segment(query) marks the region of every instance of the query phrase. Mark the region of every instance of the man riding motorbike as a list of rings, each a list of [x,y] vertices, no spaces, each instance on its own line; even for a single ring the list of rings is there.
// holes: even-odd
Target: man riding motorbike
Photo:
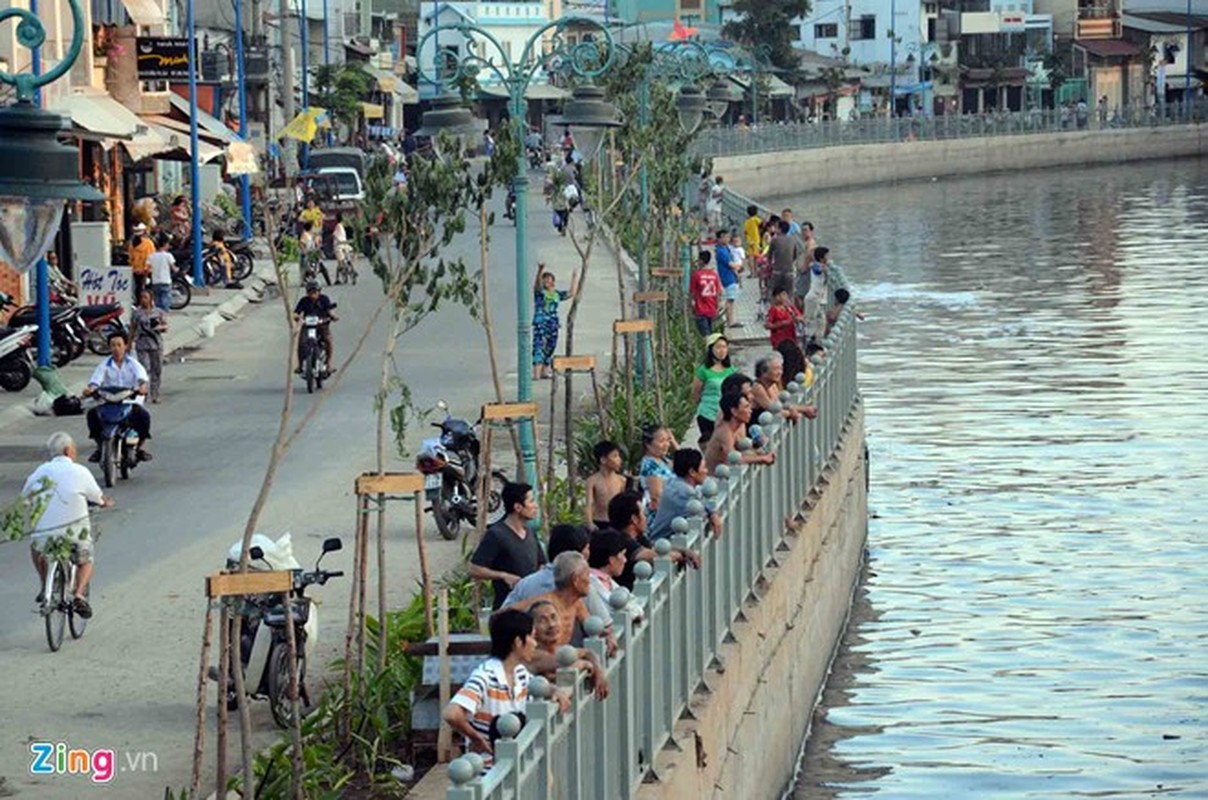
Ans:
[[[306,295],[297,301],[294,311],[295,322],[299,323],[307,316],[317,316],[322,321],[317,330],[319,336],[323,343],[327,362],[327,371],[329,375],[335,371],[333,344],[330,329],[330,322],[337,321],[337,317],[332,312],[334,305],[328,296],[322,293],[318,281],[312,280],[306,284]],[[299,338],[298,365],[295,373],[302,374],[302,340]]]
[[[86,620],[93,615],[85,594],[93,573],[93,540],[90,532],[89,503],[105,507],[114,505],[112,499],[105,497],[89,470],[74,462],[77,455],[75,442],[69,434],[60,431],[52,434],[47,443],[48,454],[51,460],[43,464],[28,477],[21,495],[43,508],[33,525],[30,540],[31,558],[39,577],[39,587],[43,587],[46,581],[47,561],[44,551],[49,543],[56,538],[73,539],[73,559],[78,566],[72,601],[75,612]],[[44,600],[41,588],[34,602],[40,605]]]
[[[127,354],[128,343],[123,333],[114,332],[108,339],[112,354],[97,366],[82,394],[86,397],[95,394],[100,387],[114,387],[134,390],[137,396],[130,409],[128,424],[138,435],[137,458],[141,461],[152,461],[152,454],[145,449],[145,441],[151,438],[150,429],[151,417],[143,405],[148,392],[149,381],[147,372],[137,360]],[[96,449],[89,458],[90,463],[100,462],[102,430],[99,407],[95,406],[88,411],[87,418],[89,436],[96,444]]]

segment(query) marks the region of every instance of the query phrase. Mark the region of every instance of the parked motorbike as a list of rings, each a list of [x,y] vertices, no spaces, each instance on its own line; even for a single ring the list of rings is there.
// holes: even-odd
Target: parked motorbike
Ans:
[[[463,522],[471,526],[475,525],[478,517],[478,500],[477,496],[480,460],[480,443],[474,428],[464,420],[452,417],[448,412],[448,405],[442,399],[437,406],[447,414],[442,422],[432,424],[441,430],[439,438],[423,440],[415,466],[425,477],[425,493],[441,536],[448,541],[458,537]],[[486,524],[490,525],[503,518],[502,489],[507,480],[506,475],[500,470],[492,470],[487,482]]]
[[[122,320],[123,306],[117,303],[82,306],[78,306],[79,313],[87,329],[86,344],[89,351],[98,356],[108,356],[111,351],[109,340],[113,335],[118,334],[128,337],[128,332]]]
[[[308,393],[313,393],[316,387],[321,389],[324,381],[329,374],[325,347],[319,332],[321,326],[330,324],[330,320],[325,320],[315,315],[303,316],[301,334],[299,342],[299,365],[306,383]],[[338,305],[333,303],[333,309]]]
[[[88,331],[76,307],[72,306],[52,303],[50,307],[52,360],[55,366],[63,366],[83,354]],[[16,308],[6,323],[11,327],[37,326],[37,310],[35,306],[18,306],[11,296],[0,292],[0,312],[9,307]]]
[[[245,690],[251,699],[268,699],[274,721],[281,728],[289,727],[292,720],[292,704],[290,696],[291,667],[287,642],[286,611],[278,594],[251,597],[243,608],[240,636],[240,650]],[[294,627],[299,696],[300,701],[307,707],[312,703],[305,681],[306,663],[315,655],[319,633],[317,606],[304,594],[308,586],[325,584],[331,578],[343,576],[344,572],[319,569],[324,555],[343,549],[341,539],[334,537],[325,539],[313,571],[305,572],[293,556],[290,533],[274,541],[260,534],[254,535],[249,553],[256,569],[289,570],[294,572],[290,620]],[[228,550],[226,567],[230,570],[238,568],[243,541],[238,541]],[[233,677],[229,677],[225,691],[227,708],[233,710],[239,705]],[[218,667],[210,666],[209,679],[218,681]]]
[[[22,391],[30,382],[35,364],[30,351],[37,325],[26,325],[15,328],[0,326],[0,388],[12,392]]]
[[[101,402],[98,411],[101,423],[100,464],[105,486],[111,489],[119,472],[123,480],[128,479],[129,473],[139,462],[137,449],[139,436],[129,425],[130,411],[137,393],[133,389],[122,387],[99,387],[96,394]]]

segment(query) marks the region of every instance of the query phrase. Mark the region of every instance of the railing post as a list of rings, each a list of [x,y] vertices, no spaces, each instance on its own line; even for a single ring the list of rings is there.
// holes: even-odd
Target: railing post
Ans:
[[[610,772],[618,755],[615,751],[615,745],[610,740],[607,714],[605,709],[591,699],[585,699],[585,703],[592,703],[583,713],[592,717],[590,750],[587,760],[591,770],[591,779],[585,783],[592,787],[592,797],[613,797],[615,793],[612,784]],[[601,665],[607,665],[607,643],[603,637],[607,624],[605,620],[592,616],[585,621],[584,628],[587,635],[584,642],[586,648],[594,654]],[[576,718],[576,727],[581,727],[582,715]]]
[[[563,765],[568,775],[567,791],[570,797],[583,797],[584,777],[583,731],[579,721],[579,701],[577,689],[579,679],[578,672],[572,667],[560,667],[556,673],[556,684],[558,688],[568,691],[571,696],[571,718],[567,733],[568,739],[567,752],[569,756],[569,764]]]
[[[634,795],[640,776],[636,776],[637,750],[635,746],[637,735],[636,691],[634,685],[634,670],[637,654],[633,639],[633,622],[626,608],[630,600],[630,593],[623,589],[617,589],[610,598],[612,612],[614,636],[624,649],[615,674],[610,701],[624,703],[617,716],[617,757],[620,766],[619,781],[616,795],[623,800],[627,800]]]

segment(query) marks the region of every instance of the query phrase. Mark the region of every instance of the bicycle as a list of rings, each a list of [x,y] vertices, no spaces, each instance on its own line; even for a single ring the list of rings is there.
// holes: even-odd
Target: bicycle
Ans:
[[[43,588],[42,601],[39,611],[44,620],[48,646],[52,652],[57,652],[62,645],[65,628],[69,629],[73,639],[80,639],[84,634],[88,620],[76,613],[72,601],[67,598],[67,587],[71,585],[73,598],[78,567],[76,563],[77,545],[69,539],[61,537],[52,537],[43,553],[47,563],[46,577]],[[90,585],[84,589],[83,598],[87,601],[90,595]]]

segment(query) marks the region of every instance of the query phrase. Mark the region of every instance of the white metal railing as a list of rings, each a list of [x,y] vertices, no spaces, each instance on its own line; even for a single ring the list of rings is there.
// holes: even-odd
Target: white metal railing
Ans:
[[[586,645],[605,663],[612,689],[607,701],[594,700],[580,673],[566,666],[558,670],[555,683],[573,693],[571,709],[563,715],[549,699],[551,686],[542,678],[532,680],[523,730],[517,720],[501,720],[493,767],[484,773],[479,755],[465,755],[450,763],[447,800],[631,798],[652,770],[658,753],[669,741],[675,725],[716,656],[740,610],[784,536],[784,520],[797,512],[836,452],[846,424],[857,403],[857,329],[853,311],[845,309],[825,342],[826,358],[814,365],[815,379],[809,388],[792,381],[781,395],[781,402],[816,404],[818,418],[790,425],[769,410],[760,417],[761,432],[777,456],[775,465],[741,466],[737,451],[701,486],[688,518],[674,520],[672,539],[657,541],[655,564],[638,563],[634,593],[619,588],[612,596],[613,632],[620,646],[615,657],[607,659],[603,620],[588,619]],[[702,555],[701,570],[678,570],[669,557],[671,546],[692,547]],[[723,518],[723,535],[717,539],[703,530],[707,512],[715,510]],[[634,622],[626,608],[632,598],[642,609],[640,621]],[[565,647],[558,660],[565,665],[574,661],[573,649]],[[832,273],[838,286],[848,284],[840,268]]]

